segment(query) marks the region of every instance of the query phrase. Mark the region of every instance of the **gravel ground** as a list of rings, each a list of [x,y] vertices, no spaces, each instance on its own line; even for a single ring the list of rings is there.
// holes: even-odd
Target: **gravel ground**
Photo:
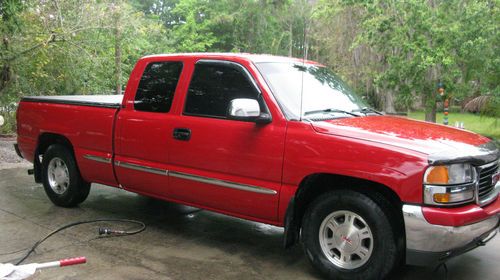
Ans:
[[[16,153],[13,146],[16,142],[16,137],[0,137],[0,169],[6,169],[22,167],[28,167],[32,165],[29,162],[19,157]]]

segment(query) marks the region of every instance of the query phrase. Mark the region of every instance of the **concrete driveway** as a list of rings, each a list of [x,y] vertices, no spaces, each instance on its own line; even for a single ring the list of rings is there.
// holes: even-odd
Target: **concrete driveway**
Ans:
[[[309,265],[300,246],[287,250],[282,249],[282,228],[247,221],[193,208],[156,200],[130,193],[110,187],[94,184],[89,197],[79,208],[67,209],[54,206],[45,195],[42,186],[34,183],[32,176],[27,176],[25,164],[23,168],[0,169],[0,263],[8,262],[20,257],[22,253],[10,253],[30,246],[46,234],[62,225],[73,222],[105,217],[135,219],[147,223],[147,230],[137,235],[109,238],[98,238],[97,230],[99,226],[108,226],[114,229],[124,229],[130,225],[106,224],[83,225],[68,229],[52,237],[41,245],[25,263],[50,261],[69,257],[86,256],[89,262],[84,265],[44,270],[36,274],[35,279],[321,279],[320,275]],[[449,279],[497,279],[500,274],[500,238],[497,237],[486,246],[475,250],[448,262]],[[445,279],[443,269],[434,273],[432,268],[405,267],[393,278],[398,279]]]

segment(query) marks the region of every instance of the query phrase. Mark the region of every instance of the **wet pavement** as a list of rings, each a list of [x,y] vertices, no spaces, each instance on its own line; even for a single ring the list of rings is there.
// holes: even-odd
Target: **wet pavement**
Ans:
[[[103,223],[77,226],[61,232],[44,242],[25,263],[50,261],[66,257],[87,256],[88,264],[62,268],[47,269],[37,273],[34,279],[322,279],[307,261],[300,246],[287,250],[282,249],[282,228],[247,221],[193,208],[156,200],[109,187],[94,184],[88,199],[77,208],[67,209],[54,206],[45,195],[42,186],[34,183],[33,178],[26,174],[26,168],[0,169],[0,263],[10,261],[20,257],[22,253],[6,254],[28,247],[49,232],[67,223],[98,218],[123,218],[140,220],[147,224],[147,229],[138,235],[109,238],[98,238],[97,230],[99,226],[108,226],[114,229],[128,229],[131,225]],[[475,250],[448,262],[449,279],[498,279],[500,272],[500,240],[498,236],[486,246]],[[433,268],[404,267],[393,279],[445,279],[443,269],[433,273]]]

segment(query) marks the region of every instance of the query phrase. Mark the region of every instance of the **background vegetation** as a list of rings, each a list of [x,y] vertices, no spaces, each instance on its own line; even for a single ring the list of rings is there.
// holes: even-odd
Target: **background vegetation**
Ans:
[[[366,100],[376,108],[391,113],[396,112],[425,111],[426,120],[435,120],[436,108],[442,108],[436,89],[437,82],[443,82],[452,105],[460,107],[475,96],[487,96],[487,102],[478,110],[493,120],[483,131],[500,129],[497,124],[500,117],[500,0],[224,0],[121,0],[109,1],[87,0],[0,0],[0,114],[7,118],[7,125],[0,132],[8,132],[13,130],[15,105],[21,97],[26,95],[97,94],[120,92],[136,60],[143,55],[159,53],[188,52],[239,52],[260,53],[309,58],[323,63],[348,80]]]

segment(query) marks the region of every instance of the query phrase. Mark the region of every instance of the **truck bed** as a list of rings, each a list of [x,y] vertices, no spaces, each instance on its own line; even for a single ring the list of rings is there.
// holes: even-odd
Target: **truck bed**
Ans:
[[[113,152],[113,130],[115,117],[121,106],[123,95],[87,95],[85,96],[34,96],[22,98],[17,111],[18,129],[18,144],[23,157],[30,161],[34,161],[36,154],[36,148],[42,137],[52,137],[52,135],[58,135],[65,138],[72,146],[76,160],[82,176],[86,180],[92,180],[113,185],[114,179],[112,164],[101,164],[96,167],[96,161],[88,158],[100,158],[109,161]]]
[[[123,95],[73,95],[69,96],[29,96],[22,98],[22,101],[29,102],[37,102],[48,103],[65,104],[85,106],[99,107],[110,108],[119,108],[121,105],[123,99]]]

